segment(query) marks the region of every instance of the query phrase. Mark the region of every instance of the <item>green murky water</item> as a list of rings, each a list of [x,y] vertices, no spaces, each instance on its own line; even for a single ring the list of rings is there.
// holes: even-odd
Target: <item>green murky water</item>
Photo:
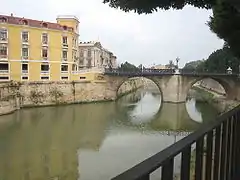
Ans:
[[[115,102],[92,104],[76,105],[23,109],[12,114],[0,117],[0,180],[93,180],[107,180],[147,158],[163,149],[185,136],[187,132],[192,131],[216,117],[217,111],[211,106],[207,104],[197,104],[193,98],[185,104],[160,103],[160,94],[151,92],[139,91],[128,95]]]

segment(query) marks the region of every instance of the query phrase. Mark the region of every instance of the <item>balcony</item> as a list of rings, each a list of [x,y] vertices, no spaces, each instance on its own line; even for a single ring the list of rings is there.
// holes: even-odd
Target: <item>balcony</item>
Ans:
[[[49,71],[46,71],[42,70],[41,73],[41,75],[48,75],[49,73]]]
[[[8,55],[0,55],[0,60],[3,61],[7,61],[8,59]]]
[[[9,70],[0,70],[0,74],[8,74],[9,72]]]
[[[68,44],[67,43],[63,43],[62,46],[62,47],[66,49],[67,47],[68,49]]]
[[[6,37],[0,37],[0,43],[3,44],[7,44],[8,42],[8,38]]]
[[[30,58],[27,56],[22,56],[22,60],[28,60]]]
[[[28,74],[28,70],[22,70],[22,74]]]
[[[69,60],[66,58],[62,58],[62,62],[67,62]]]
[[[24,38],[23,40],[22,38],[22,44],[27,45],[29,45],[29,41],[28,38]]]
[[[42,46],[47,47],[48,47],[48,41],[47,40],[43,40],[42,42]]]
[[[48,57],[43,57],[41,58],[45,61],[48,61]]]

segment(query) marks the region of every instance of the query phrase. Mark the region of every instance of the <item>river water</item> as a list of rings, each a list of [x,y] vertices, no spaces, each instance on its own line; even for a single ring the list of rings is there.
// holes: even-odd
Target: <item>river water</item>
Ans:
[[[208,122],[217,116],[217,110],[208,104],[195,102],[194,98],[183,104],[160,103],[161,98],[159,93],[142,90],[136,92],[123,97],[116,102],[89,104],[70,105],[64,106],[23,109],[11,114],[0,117],[0,180],[107,180],[122,172],[179,140],[190,132],[195,130],[203,124]]]

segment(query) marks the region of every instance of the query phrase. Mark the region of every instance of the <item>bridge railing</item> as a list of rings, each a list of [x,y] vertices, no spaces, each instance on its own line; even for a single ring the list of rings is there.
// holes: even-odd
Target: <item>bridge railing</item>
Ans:
[[[175,73],[175,69],[153,69],[149,68],[141,69],[136,69],[126,70],[120,69],[106,68],[104,72],[106,73],[104,74],[111,74],[128,75],[142,75],[159,74],[173,74]]]
[[[234,73],[230,73],[226,71],[208,72],[210,71],[199,71],[191,69],[177,69],[179,70],[173,69],[154,69],[150,68],[138,69],[131,69],[125,70],[116,68],[116,69],[109,68],[105,68],[104,72],[105,74],[114,75],[122,75],[137,76],[156,75],[167,74],[171,75],[175,74],[188,75],[210,75],[208,76],[215,75],[222,75],[227,76],[225,75],[232,76],[237,76],[240,74]]]
[[[181,155],[180,164],[180,180],[203,180],[201,179],[209,180],[227,180],[240,179],[237,174],[240,168],[240,142],[239,144],[240,137],[240,105],[232,110],[220,116],[209,124],[204,125],[198,130],[165,149],[140,163],[123,173],[111,179],[114,180],[149,180],[151,175],[155,170],[160,169],[159,179],[164,180],[174,180],[174,164],[177,156]]]

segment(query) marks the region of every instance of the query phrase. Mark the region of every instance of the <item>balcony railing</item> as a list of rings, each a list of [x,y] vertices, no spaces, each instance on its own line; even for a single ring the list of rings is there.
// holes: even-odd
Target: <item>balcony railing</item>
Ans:
[[[22,56],[22,60],[28,60],[29,57],[27,56]]]
[[[240,167],[240,106],[237,107],[219,117],[214,121],[209,124],[204,125],[198,130],[177,142],[169,147],[147,159],[123,173],[113,178],[112,180],[150,180],[150,176],[155,170],[160,169],[159,179],[164,180],[174,180],[174,164],[178,162],[180,165],[180,170],[179,179],[184,180],[236,180],[240,179],[239,173]],[[180,160],[176,158],[178,155],[182,156]]]
[[[8,74],[9,72],[9,70],[0,70],[0,73],[3,74]]]
[[[7,43],[8,42],[8,38],[6,37],[0,37],[0,42],[3,43]]]
[[[28,70],[22,70],[22,74],[28,74]]]
[[[23,40],[22,38],[22,43],[24,44],[28,44],[29,40],[28,38],[24,38]]]
[[[0,55],[0,59],[3,60],[7,60],[8,59],[8,55]]]
[[[48,40],[43,40],[42,42],[42,46],[48,46]]]

